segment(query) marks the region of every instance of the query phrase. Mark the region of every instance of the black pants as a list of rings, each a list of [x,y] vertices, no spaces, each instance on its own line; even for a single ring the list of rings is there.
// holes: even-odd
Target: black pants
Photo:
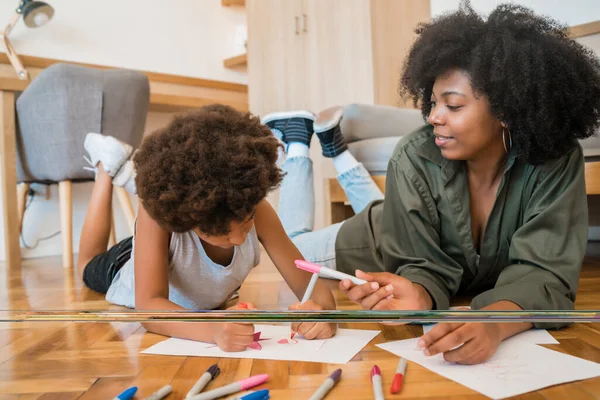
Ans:
[[[117,273],[127,261],[131,258],[133,236],[123,240],[105,252],[94,257],[85,267],[83,273],[83,282],[89,288],[100,293],[106,293],[111,285],[113,279]]]

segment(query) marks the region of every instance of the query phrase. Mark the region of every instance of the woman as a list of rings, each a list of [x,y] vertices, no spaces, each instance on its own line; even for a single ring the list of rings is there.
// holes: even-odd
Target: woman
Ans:
[[[489,310],[573,310],[580,269],[586,248],[588,225],[583,153],[577,140],[591,136],[600,124],[600,64],[594,54],[568,38],[566,28],[552,20],[534,15],[530,10],[516,5],[501,5],[485,21],[468,6],[423,25],[408,56],[401,81],[403,93],[420,105],[428,125],[402,139],[396,148],[388,167],[385,200],[371,203],[364,211],[343,223],[336,237],[336,269],[356,273],[359,277],[379,284],[354,286],[348,281],[340,281],[340,288],[365,309],[446,309],[455,294],[474,294],[471,308]],[[482,363],[493,355],[502,340],[532,327],[559,328],[565,324],[519,323],[440,323],[418,342],[428,356],[442,353],[447,361],[468,364]]]

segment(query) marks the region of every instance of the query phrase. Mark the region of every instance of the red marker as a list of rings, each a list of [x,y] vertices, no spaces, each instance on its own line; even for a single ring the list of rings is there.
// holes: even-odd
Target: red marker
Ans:
[[[401,357],[397,368],[394,377],[391,389],[391,393],[394,394],[399,393],[401,389],[403,384],[406,367],[407,364],[406,359],[402,358]]]

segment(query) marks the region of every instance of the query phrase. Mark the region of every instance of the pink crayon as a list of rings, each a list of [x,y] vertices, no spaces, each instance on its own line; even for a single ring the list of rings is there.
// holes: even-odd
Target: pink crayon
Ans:
[[[303,260],[295,260],[295,265],[299,268],[314,274],[315,273],[321,277],[340,280],[348,279],[356,285],[362,285],[368,282],[364,280],[329,268]]]

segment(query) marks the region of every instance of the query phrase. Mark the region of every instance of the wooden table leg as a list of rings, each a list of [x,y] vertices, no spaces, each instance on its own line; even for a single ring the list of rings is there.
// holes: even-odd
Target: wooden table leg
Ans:
[[[16,146],[15,113],[15,103],[14,92],[8,91],[0,91],[0,142],[2,193],[2,203],[4,223],[3,227],[5,259],[8,269],[20,268],[21,260],[19,237],[19,219],[17,201]]]

